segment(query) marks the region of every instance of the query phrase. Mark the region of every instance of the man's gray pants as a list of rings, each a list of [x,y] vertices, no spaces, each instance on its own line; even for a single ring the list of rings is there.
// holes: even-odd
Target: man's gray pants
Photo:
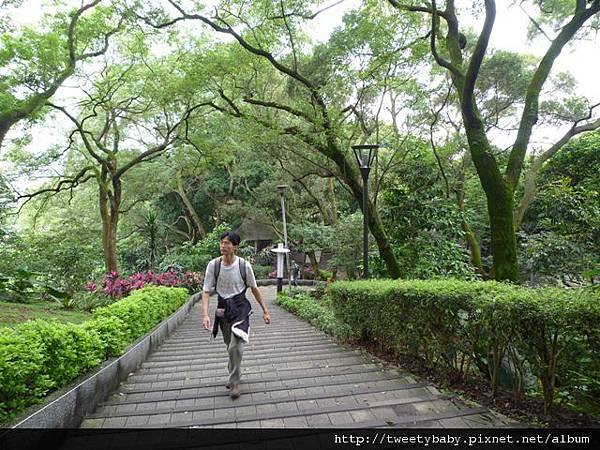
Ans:
[[[226,344],[229,356],[228,368],[229,376],[228,384],[232,386],[240,383],[242,370],[242,361],[244,346],[244,341],[240,338],[234,335],[231,331],[231,323],[226,321],[225,319],[221,319],[219,323],[225,344]]]

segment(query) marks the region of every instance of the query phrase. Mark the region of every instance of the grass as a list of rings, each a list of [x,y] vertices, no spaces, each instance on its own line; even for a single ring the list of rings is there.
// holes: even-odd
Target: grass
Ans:
[[[31,319],[55,319],[61,322],[81,323],[87,320],[91,317],[90,313],[82,311],[64,310],[58,303],[54,304],[49,302],[41,302],[22,304],[24,303],[18,303],[0,302],[0,326],[6,326],[11,327]]]

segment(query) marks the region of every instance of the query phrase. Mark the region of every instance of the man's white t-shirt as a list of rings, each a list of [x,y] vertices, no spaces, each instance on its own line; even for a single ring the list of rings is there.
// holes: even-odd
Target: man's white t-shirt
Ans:
[[[215,262],[221,258],[216,258],[210,261],[206,269],[203,288],[203,292],[211,293],[215,291],[223,298],[230,298],[243,292],[247,285],[248,288],[257,287],[255,276],[250,263],[246,260],[246,286],[241,275],[239,265],[240,257],[235,256],[234,263],[227,267],[222,260],[217,285],[215,290]]]

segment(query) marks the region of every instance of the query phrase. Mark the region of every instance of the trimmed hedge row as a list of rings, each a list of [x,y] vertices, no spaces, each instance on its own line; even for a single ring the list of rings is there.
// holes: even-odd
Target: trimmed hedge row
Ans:
[[[64,324],[53,321],[39,320],[29,321],[15,327],[0,329],[0,422],[8,420],[25,407],[38,402],[51,391],[67,384],[78,376],[97,366],[108,357],[120,355],[126,347],[180,307],[190,296],[184,288],[148,287],[136,291],[124,299],[94,311],[92,319],[82,324]]]
[[[597,399],[600,392],[600,296],[591,290],[531,289],[494,282],[469,282],[453,280],[410,280],[396,281],[382,280],[377,281],[338,282],[331,285],[329,292],[336,315],[359,333],[363,338],[377,342],[391,351],[423,357],[432,363],[460,371],[466,378],[475,366],[489,373],[492,392],[495,393],[502,374],[510,373],[512,386],[516,397],[522,397],[528,374],[536,377],[544,399],[544,413],[547,414],[554,400],[557,390],[575,406],[600,410]]]
[[[277,301],[280,306],[289,311],[301,317],[317,328],[328,334],[345,339],[357,338],[352,328],[335,317],[330,301],[326,297],[322,300],[317,300],[305,293],[297,292],[291,296],[281,292],[277,294]]]

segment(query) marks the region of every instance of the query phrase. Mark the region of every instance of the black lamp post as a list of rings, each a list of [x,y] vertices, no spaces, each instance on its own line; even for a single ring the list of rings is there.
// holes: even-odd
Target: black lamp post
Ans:
[[[363,180],[363,264],[363,278],[368,278],[368,194],[368,181],[369,173],[378,149],[380,145],[374,144],[363,144],[361,145],[354,145],[352,146]]]

